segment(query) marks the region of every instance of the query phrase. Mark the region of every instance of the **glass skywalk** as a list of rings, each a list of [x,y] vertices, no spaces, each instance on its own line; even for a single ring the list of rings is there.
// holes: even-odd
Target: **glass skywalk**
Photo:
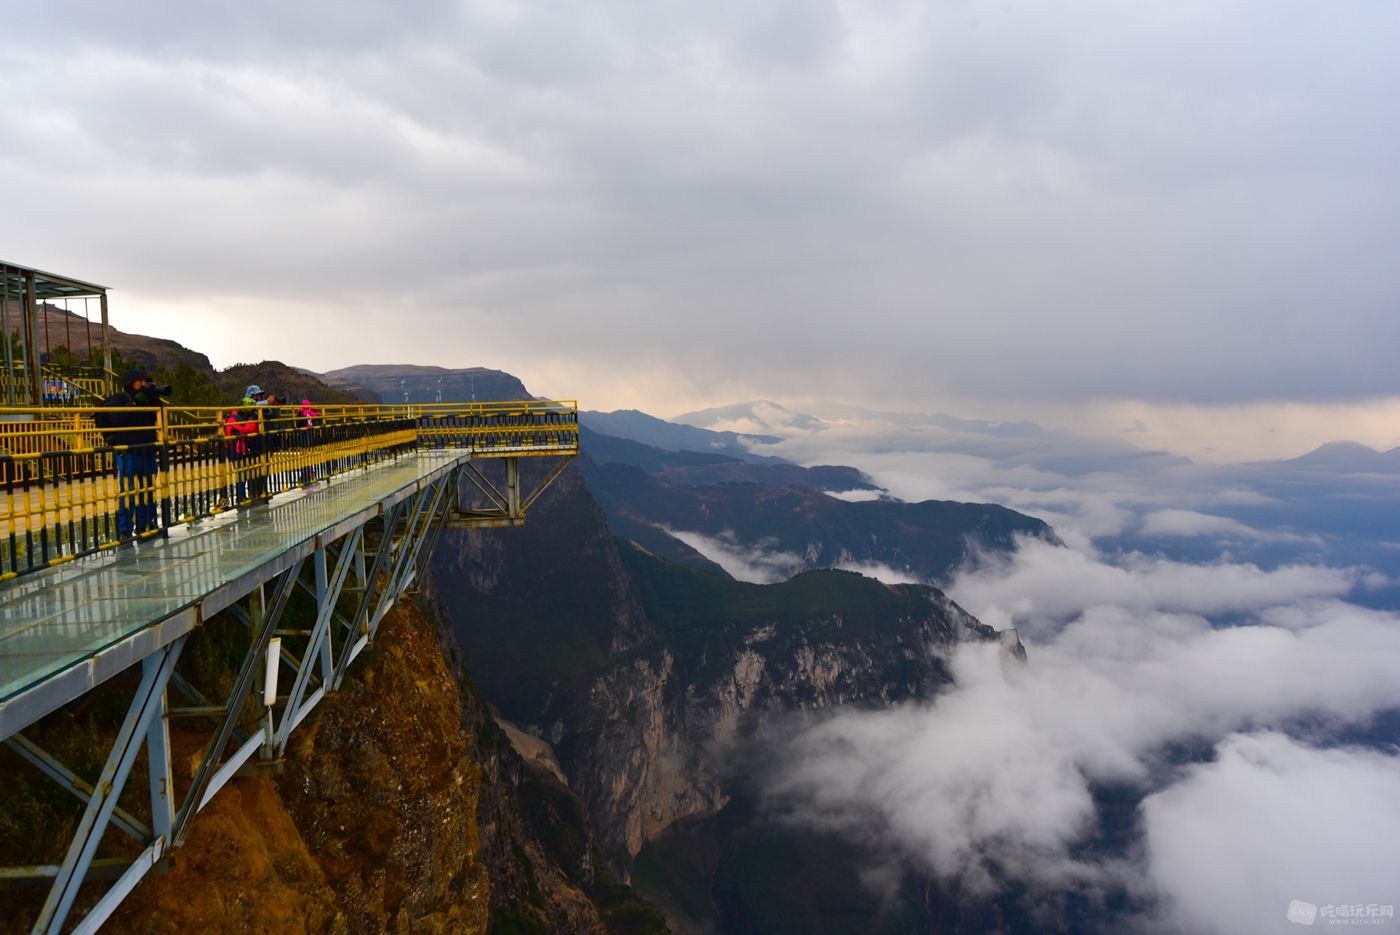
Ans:
[[[342,526],[359,523],[397,493],[410,494],[422,484],[442,475],[469,455],[461,450],[424,450],[309,490],[285,494],[267,505],[241,509],[173,528],[168,539],[154,539],[92,556],[0,586],[0,709],[36,685],[88,664],[108,652],[118,656],[101,669],[119,670],[225,607],[234,598],[220,599],[221,591],[247,593],[232,584],[252,575],[272,574]],[[74,697],[103,677],[98,672],[75,676],[66,695]],[[134,639],[161,621],[184,621],[133,646]]]

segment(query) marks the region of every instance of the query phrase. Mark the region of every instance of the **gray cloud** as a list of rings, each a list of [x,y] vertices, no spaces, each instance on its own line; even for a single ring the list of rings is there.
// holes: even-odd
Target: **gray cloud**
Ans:
[[[802,406],[820,419],[768,403],[734,406],[692,416],[695,422],[780,438],[778,442],[754,447],[806,464],[850,463],[859,465],[887,494],[912,502],[933,499],[999,503],[1047,521],[1062,539],[1091,558],[1096,548],[1132,556],[1119,564],[1129,565],[1158,554],[1199,563],[1217,558],[1229,565],[1275,570],[1284,565],[1315,568],[1325,565],[1355,567],[1348,577],[1361,583],[1367,565],[1393,577],[1400,573],[1384,540],[1397,481],[1384,456],[1360,447],[1348,448],[1332,462],[1320,455],[1296,462],[1258,462],[1238,467],[1196,464],[1184,458],[1137,448],[1122,441],[1042,428],[1032,423],[964,420],[940,415],[873,411],[821,402]],[[1361,467],[1345,456],[1345,451],[1361,452]]]
[[[189,6],[20,2],[9,12],[0,90],[12,105],[4,157],[15,259],[117,285],[116,323],[138,331],[146,305],[181,304],[211,328],[228,315],[231,347],[205,348],[219,357],[292,356],[302,346],[320,368],[415,354],[422,363],[522,365],[580,380],[576,395],[625,393],[629,386],[675,398],[721,382],[869,399],[954,393],[997,398],[1350,399],[1400,393],[1387,350],[1400,344],[1394,310],[1400,279],[1391,260],[1400,133],[1390,115],[1398,12],[1374,4],[1337,13],[1303,2],[1184,3],[1148,12],[1087,0],[1047,7],[985,3],[773,3],[644,7],[603,1],[546,9],[507,3]],[[318,334],[293,323],[285,348],[235,325],[260,304],[291,317],[332,314],[342,327]],[[417,339],[377,340],[386,314],[421,326]]]

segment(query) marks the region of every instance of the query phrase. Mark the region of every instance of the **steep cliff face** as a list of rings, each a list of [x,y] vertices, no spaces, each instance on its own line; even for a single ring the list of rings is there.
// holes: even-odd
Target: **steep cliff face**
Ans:
[[[625,543],[618,544],[621,557],[639,591],[659,649],[602,671],[577,712],[575,731],[591,740],[588,755],[580,760],[579,788],[629,856],[680,819],[711,814],[727,803],[733,757],[743,755],[743,744],[773,716],[854,702],[879,703],[929,695],[948,680],[942,656],[958,640],[984,637],[987,630],[936,590],[915,586],[890,586],[847,572],[811,572],[772,587],[737,583],[656,560]]]
[[[635,650],[646,637],[644,613],[607,529],[601,510],[586,493],[577,469],[571,466],[542,496],[523,527],[477,532],[446,530],[432,556],[434,584],[442,614],[451,624],[466,666],[485,698],[508,719],[534,728],[553,743],[561,739],[554,728],[568,709],[562,699],[585,690],[596,672],[607,666],[614,655]]]
[[[713,814],[728,802],[730,756],[773,714],[853,702],[885,702],[930,694],[947,681],[942,656],[957,640],[990,638],[991,633],[932,587],[891,586],[847,572],[814,571],[773,586],[746,584],[663,561],[612,535],[576,471],[571,469],[536,505],[526,526],[503,536],[463,533],[446,536],[435,555],[436,585],[466,660],[484,694],[507,717],[554,744],[573,788],[585,800],[595,831],[615,867],[624,868],[644,844],[684,818]]]
[[[490,912],[493,932],[527,933],[570,932],[650,935],[667,931],[662,916],[606,870],[583,800],[562,781],[560,769],[544,744],[532,738],[511,739],[521,733],[508,723],[499,722],[482,700],[466,670],[454,634],[436,617],[439,641],[451,667],[458,672],[462,691],[464,724],[470,725],[469,756],[481,766],[482,776],[477,813],[481,861],[489,868],[491,877]]]

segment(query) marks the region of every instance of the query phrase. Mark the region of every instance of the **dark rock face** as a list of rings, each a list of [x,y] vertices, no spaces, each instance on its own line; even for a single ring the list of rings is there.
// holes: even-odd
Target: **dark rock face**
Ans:
[[[630,887],[620,884],[608,869],[584,801],[560,779],[556,764],[522,756],[507,734],[515,728],[501,725],[487,706],[468,673],[447,611],[437,612],[437,638],[460,681],[463,724],[471,740],[467,751],[483,772],[476,818],[481,861],[490,868],[492,931],[658,933],[667,931],[660,913],[640,900]],[[440,596],[429,586],[427,596],[441,608]]]
[[[433,555],[434,588],[445,616],[450,620],[466,666],[486,700],[513,722],[538,727],[566,713],[564,698],[586,690],[596,672],[606,667],[613,655],[633,651],[644,637],[643,613],[597,504],[587,495],[576,467],[570,467],[542,496],[523,527],[479,532],[445,531]]]

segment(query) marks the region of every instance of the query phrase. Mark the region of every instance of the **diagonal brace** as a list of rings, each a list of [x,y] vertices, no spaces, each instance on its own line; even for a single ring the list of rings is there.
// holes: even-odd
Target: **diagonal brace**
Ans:
[[[37,933],[57,933],[61,930],[116,807],[117,802],[147,733],[151,719],[162,711],[165,690],[186,639],[182,637],[142,660],[142,677],[86,810],[33,931]]]

